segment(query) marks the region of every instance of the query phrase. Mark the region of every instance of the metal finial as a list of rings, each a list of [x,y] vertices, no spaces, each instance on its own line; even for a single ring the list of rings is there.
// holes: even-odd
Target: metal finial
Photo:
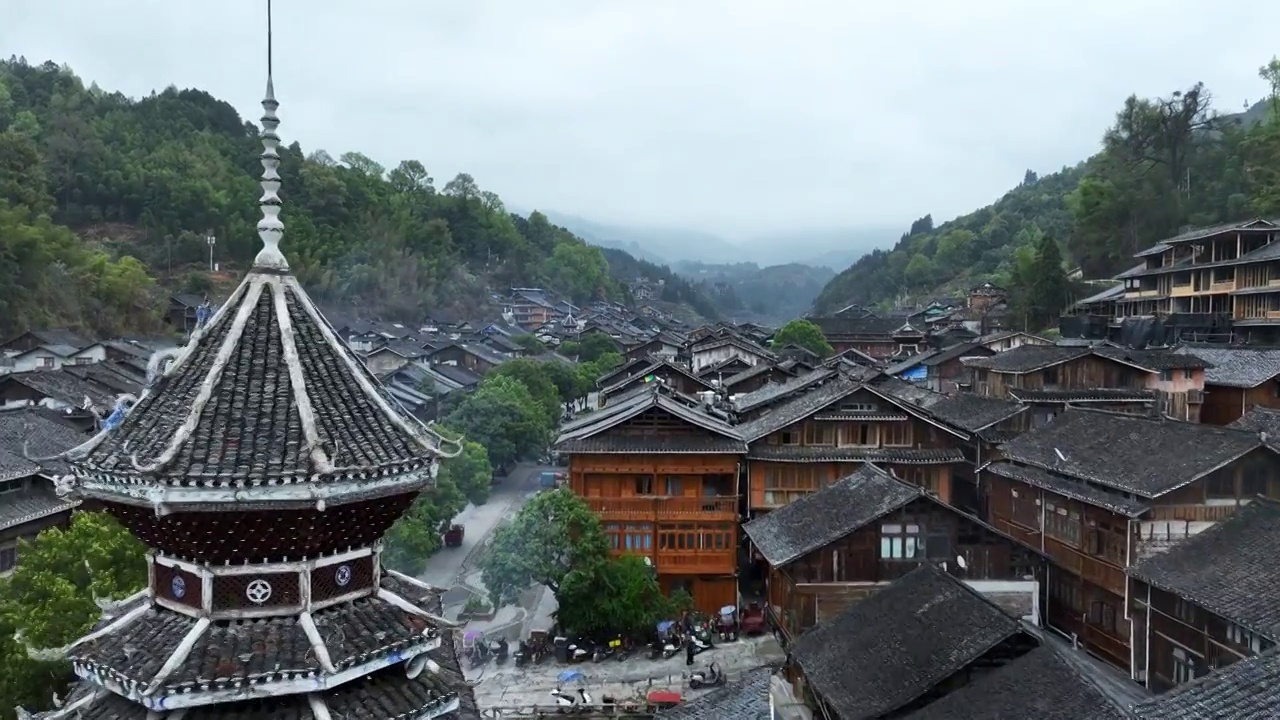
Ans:
[[[278,152],[279,138],[276,132],[279,122],[276,113],[278,105],[274,95],[272,63],[271,0],[267,0],[267,66],[268,72],[266,92],[262,104],[264,111],[261,135],[263,151],[260,157],[264,171],[260,182],[263,192],[259,202],[263,215],[256,229],[264,246],[253,262],[256,269],[287,270],[289,265],[278,247],[285,227],[280,219],[281,202],[278,192],[282,183],[278,172],[280,161]]]

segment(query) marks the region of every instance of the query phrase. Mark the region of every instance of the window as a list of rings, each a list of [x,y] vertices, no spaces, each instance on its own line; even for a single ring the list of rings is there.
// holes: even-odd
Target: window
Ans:
[[[783,430],[779,435],[780,437],[780,443],[784,445],[796,445],[800,444],[800,433],[793,429]]]
[[[51,357],[42,357],[38,359],[38,367],[46,369],[53,368],[54,366],[54,359]]]
[[[877,404],[868,402],[847,402],[840,405],[839,410],[846,413],[869,413],[876,412],[878,408]]]
[[[17,549],[15,545],[8,545],[10,546],[0,547],[0,573],[6,573],[11,571],[16,567],[17,559]]]
[[[1172,651],[1173,661],[1173,679],[1176,684],[1185,684],[1195,679],[1195,664],[1191,654],[1184,649],[1175,647]]]
[[[1011,498],[1011,520],[1024,527],[1041,530],[1041,519],[1040,500],[1034,497],[1034,492],[1026,489],[1020,490],[1015,488],[1010,490]]]
[[[1188,601],[1178,597],[1175,602],[1174,611],[1175,617],[1179,620],[1190,625],[1195,625],[1197,620],[1197,609],[1195,605]]]
[[[1189,381],[1194,378],[1194,370],[1190,368],[1183,368],[1183,379]]]
[[[882,524],[881,529],[881,541],[880,556],[881,560],[904,560],[913,561],[924,557],[925,550],[921,526],[914,524]]]
[[[875,433],[873,425],[866,423],[856,423],[845,425],[841,430],[841,435],[840,445],[845,446],[870,446],[875,444]]]
[[[1088,618],[1089,623],[1095,626],[1100,627],[1105,631],[1114,634],[1116,630],[1115,619],[1115,611],[1114,607],[1106,603],[1096,601],[1091,603]]]
[[[1174,374],[1172,370],[1165,369],[1161,371],[1160,376],[1160,380],[1167,382],[1174,380]]]
[[[682,489],[682,479],[678,476],[666,476],[664,488],[666,496],[680,496],[683,494]]]
[[[658,543],[659,550],[672,551],[728,551],[734,549],[734,526],[727,524],[720,524],[701,526],[689,523],[665,524],[659,526]]]
[[[1058,368],[1055,367],[1043,369],[1042,374],[1043,384],[1046,386],[1058,384]]]
[[[804,434],[804,445],[828,446],[835,444],[835,427],[826,423],[814,422],[810,422],[805,425]]]
[[[635,495],[654,495],[654,478],[651,476],[638,476],[635,480]]]
[[[649,524],[625,524],[611,523],[603,526],[611,548],[611,549],[645,552],[653,550],[653,526]]]
[[[1046,501],[1045,508],[1045,533],[1049,536],[1075,546],[1079,546],[1081,539],[1080,516],[1078,512],[1072,511],[1064,505]]]
[[[94,359],[90,357],[78,357],[74,359],[74,365],[88,365],[94,363]]]
[[[817,491],[820,487],[821,468],[800,464],[776,469],[771,468],[764,471],[764,505],[769,506],[780,506],[785,505],[799,498]]]
[[[1247,648],[1254,653],[1261,653],[1261,638],[1253,633],[1246,630],[1238,625],[1230,624],[1228,626],[1227,637],[1230,642],[1243,648]]]
[[[886,446],[910,446],[912,443],[911,423],[907,422],[898,422],[882,425],[883,433],[882,444]]]

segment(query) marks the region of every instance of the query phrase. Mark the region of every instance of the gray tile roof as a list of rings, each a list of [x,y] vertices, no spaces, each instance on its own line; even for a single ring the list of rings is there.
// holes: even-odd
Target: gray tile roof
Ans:
[[[868,720],[886,715],[917,699],[1000,643],[1020,633],[1019,623],[990,601],[927,562],[866,599],[854,604],[834,619],[802,634],[791,648],[792,658],[799,665],[812,689],[835,710],[841,720]]]
[[[988,357],[967,361],[970,366],[983,368],[996,372],[1014,374],[1028,373],[1089,355],[1091,350],[1087,348],[1064,347],[1053,345],[1036,345],[1026,344]]]
[[[668,394],[659,384],[654,383],[617,398],[604,408],[562,426],[560,435],[555,443],[556,447],[591,438],[599,433],[621,424],[647,411],[657,409],[704,430],[712,435],[739,443],[740,452],[745,452],[745,446],[737,429],[729,425],[725,420],[712,416],[699,407],[693,407]]]
[[[836,376],[838,372],[832,368],[824,368],[791,378],[782,383],[772,383],[752,392],[743,394],[735,398],[733,402],[738,412],[743,414],[752,413],[758,409],[783,399],[792,394]]]
[[[1205,372],[1205,384],[1242,388],[1253,388],[1280,375],[1280,348],[1266,348],[1194,345],[1177,349],[1178,353],[1194,354],[1212,364]]]
[[[927,409],[928,413],[939,420],[958,428],[972,432],[977,432],[1010,418],[1024,411],[1026,407],[1001,399],[982,396],[970,393],[958,393],[932,403]]]
[[[1201,369],[1209,367],[1212,363],[1208,362],[1197,354],[1190,352],[1177,352],[1167,349],[1133,349],[1117,347],[1096,347],[1091,349],[1095,355],[1141,368],[1153,372],[1177,369]]]
[[[427,655],[441,667],[439,673],[424,672],[411,679],[404,672],[404,664],[395,664],[320,694],[331,717],[352,720],[378,720],[409,719],[457,698],[461,706],[448,720],[479,720],[480,712],[470,687],[463,678],[453,643],[453,630],[443,630],[441,646]],[[183,720],[318,720],[304,692],[252,701],[228,702],[191,708],[183,716]],[[145,707],[108,691],[77,711],[76,720],[146,720],[152,716]],[[384,586],[431,612],[440,613],[439,595],[422,602],[394,578],[383,578]],[[96,691],[92,684],[82,681],[68,694],[68,704]],[[300,653],[302,648],[283,647],[282,639],[293,636],[287,633],[270,639],[264,646],[277,651]],[[226,648],[223,652],[260,653],[261,642],[257,648],[247,641],[243,646]],[[37,720],[52,720],[51,713],[35,715]],[[258,624],[278,624],[281,620],[261,620]],[[303,647],[311,647],[303,637]],[[149,648],[140,647],[143,656]],[[191,661],[198,661],[193,651]]]
[[[998,476],[1014,480],[1130,517],[1137,517],[1148,510],[1150,506],[1146,503],[1127,497],[1123,493],[1101,487],[1079,480],[1061,476],[1038,468],[1018,465],[1007,462],[995,462],[985,467],[985,471]]]
[[[4,530],[62,513],[67,513],[77,507],[79,502],[58,498],[50,481],[38,478],[34,478],[30,487],[14,492],[0,495],[0,530]],[[0,463],[5,453],[0,451]],[[1,474],[0,480],[6,479]]]
[[[703,695],[686,700],[674,708],[658,711],[655,716],[659,720],[771,720],[769,692],[773,669],[766,667],[748,671],[743,677]]]
[[[739,426],[740,435],[749,442],[756,440],[805,418],[861,389],[862,384],[846,377],[829,377],[825,382],[792,397],[768,412]],[[739,411],[743,412],[742,405],[738,404]]]
[[[1085,410],[1068,410],[1046,425],[1032,430],[1001,446],[1006,459],[1149,498],[1154,498],[1190,483],[1262,446],[1260,439],[1253,433],[1204,425]]]
[[[1280,715],[1280,649],[1274,649],[1260,655],[1240,661],[1139,705],[1134,710],[1134,720],[1273,720]]]
[[[4,449],[0,448],[0,481],[26,477],[40,472],[40,466],[24,457]]]
[[[1265,408],[1256,406],[1251,408],[1241,417],[1225,427],[1256,433],[1265,432],[1269,434],[1269,442],[1280,442],[1280,409]]]
[[[6,452],[21,462],[13,461],[12,467],[28,465],[27,455],[34,458],[48,458],[62,453],[89,440],[87,436],[52,418],[44,410],[29,407],[20,409],[0,410],[0,452]],[[65,475],[69,470],[65,462],[58,460],[42,460],[39,464],[45,473],[51,475]],[[4,474],[5,462],[0,462],[0,475]]]
[[[1280,641],[1280,562],[1276,561],[1276,548],[1280,546],[1280,506],[1273,501],[1255,500],[1231,518],[1220,522],[1163,552],[1143,559],[1129,570],[1132,576],[1191,601],[1224,618],[1275,641]]]
[[[991,350],[984,347],[981,343],[975,341],[955,345],[936,353],[931,354],[921,362],[926,366],[933,367],[962,357],[973,356],[989,356],[993,354]]]
[[[438,455],[438,442],[416,424],[328,326],[295,280],[250,272],[234,296],[210,321],[195,346],[144,395],[120,425],[79,463],[86,472],[127,479],[145,474],[169,482],[207,476],[263,482],[270,478],[321,478],[307,434],[299,397],[306,395],[319,450],[336,470],[382,473],[405,472],[423,467]],[[283,328],[288,326],[295,353],[287,356]],[[295,388],[294,370],[303,383]],[[187,425],[194,412],[195,426]]]
[[[1033,403],[1074,403],[1089,402],[1112,403],[1130,402],[1135,403],[1154,403],[1158,397],[1155,391],[1140,389],[1108,388],[1091,388],[1060,390],[1009,388],[1007,391],[1010,396],[1022,402]]]
[[[856,461],[880,463],[934,465],[957,463],[965,460],[962,450],[958,448],[919,448],[804,446],[772,445],[755,443],[748,452],[748,458],[776,462],[810,463],[815,462],[852,462]]]
[[[886,514],[924,496],[921,488],[901,482],[884,471],[866,464],[856,472],[817,492],[803,497],[753,520],[743,526],[743,530],[770,564],[778,568],[844,536]]]
[[[1123,720],[1129,717],[1127,710],[1118,707],[1091,681],[1078,673],[1074,666],[1064,661],[1053,648],[1042,646],[1014,660],[1005,666],[977,677],[973,682],[938,699],[921,710],[906,716],[905,720]]]

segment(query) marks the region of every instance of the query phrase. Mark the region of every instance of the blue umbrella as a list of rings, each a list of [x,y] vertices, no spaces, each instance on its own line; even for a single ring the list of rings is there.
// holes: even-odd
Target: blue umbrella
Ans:
[[[666,633],[676,624],[675,621],[668,620],[657,623],[657,631],[660,633]]]
[[[558,676],[558,682],[562,684],[576,682],[585,681],[586,677],[582,671],[575,669],[569,669],[561,672]]]

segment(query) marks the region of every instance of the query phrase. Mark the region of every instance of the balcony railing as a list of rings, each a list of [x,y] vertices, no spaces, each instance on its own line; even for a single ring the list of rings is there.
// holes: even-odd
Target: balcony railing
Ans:
[[[659,573],[670,572],[709,573],[732,573],[736,567],[737,559],[736,550],[726,550],[724,551],[659,551],[655,561],[655,565]]]
[[[1212,505],[1182,504],[1174,505],[1158,505],[1151,507],[1150,514],[1142,520],[1159,521],[1173,521],[1177,520],[1199,522],[1214,522],[1224,520],[1233,516],[1243,506],[1234,504]]]
[[[623,518],[630,519],[652,517],[694,517],[723,516],[730,519],[737,517],[738,496],[690,497],[642,497],[610,498],[589,497],[585,499],[592,511],[606,518]]]

